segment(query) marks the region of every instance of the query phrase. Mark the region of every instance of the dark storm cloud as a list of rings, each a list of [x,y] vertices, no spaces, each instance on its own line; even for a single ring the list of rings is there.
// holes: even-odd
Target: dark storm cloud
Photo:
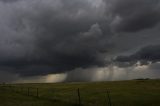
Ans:
[[[112,23],[111,21],[111,26],[112,26],[114,31],[121,32],[131,32],[140,31],[142,30],[151,28],[157,25],[160,21],[160,11],[159,13],[160,5],[160,1],[158,0],[105,0],[107,4],[110,4],[109,12],[113,19]]]
[[[160,51],[160,45],[153,45],[145,47],[138,51],[136,53],[129,56],[119,56],[114,60],[118,62],[123,62],[121,63],[125,62],[132,63],[130,62],[135,63],[138,61],[139,61],[143,64],[147,64],[149,62],[156,63],[154,62],[159,62],[160,60],[160,53],[159,55]]]
[[[134,40],[129,37],[130,34],[124,36],[123,33],[119,36],[119,32],[131,32],[133,36],[135,32],[137,32],[146,29],[150,29],[156,27],[160,20],[160,16],[159,11],[160,5],[159,1],[156,2],[152,1],[140,0],[142,1],[134,0],[74,0],[14,0],[14,3],[8,0],[6,1],[2,0],[5,2],[0,2],[0,44],[0,70],[7,71],[13,73],[19,74],[25,76],[30,76],[43,75],[53,73],[61,73],[79,68],[84,69],[95,67],[105,67],[109,63],[107,59],[113,57],[119,53],[121,48],[122,43],[126,50],[130,49],[129,43],[132,43],[133,50],[137,50],[136,46],[139,46],[139,42],[135,47],[135,41],[140,40],[138,41],[143,43],[145,39],[139,34],[135,34]],[[118,57],[116,61],[132,61],[132,56],[124,57]],[[135,56],[135,60],[139,60],[140,57]],[[151,59],[142,59],[147,61]],[[126,44],[125,40],[129,40]],[[139,55],[139,52],[135,53]]]
[[[7,10],[9,17],[5,15],[7,18],[5,19],[8,25],[7,26],[5,22],[4,33],[0,35],[2,39],[1,51],[1,58],[0,63],[1,69],[17,73],[21,75],[40,75],[52,73],[60,73],[66,71],[71,70],[78,67],[85,68],[93,66],[105,66],[104,55],[110,46],[110,45],[107,41],[110,35],[105,35],[101,28],[100,24],[103,19],[104,18],[100,16],[103,14],[98,11],[101,7],[96,8],[92,4],[87,1],[83,1],[75,0],[71,1],[61,0],[50,1],[52,0],[42,1],[38,0],[30,1],[25,1],[21,0],[15,4],[6,4],[6,6],[10,6],[9,10]],[[14,15],[11,14],[15,11]],[[3,9],[6,9],[5,5]]]
[[[0,83],[6,82],[10,82],[16,80],[18,77],[18,75],[11,73],[7,73],[9,72],[3,71],[1,69],[0,74]]]

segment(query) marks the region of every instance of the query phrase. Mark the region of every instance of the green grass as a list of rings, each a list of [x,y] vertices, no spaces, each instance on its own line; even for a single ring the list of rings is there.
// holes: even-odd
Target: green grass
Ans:
[[[13,87],[6,87],[0,86],[0,106],[78,106],[78,96],[77,91],[78,87],[80,89],[80,93],[82,104],[84,106],[109,106],[108,103],[107,90],[109,90],[112,104],[112,106],[160,106],[160,80],[134,80],[130,81],[124,81],[104,82],[82,83],[68,83],[46,84],[20,84],[8,85]],[[36,88],[39,88],[39,96],[37,99],[36,94]],[[30,89],[30,95],[32,96],[27,96],[27,90],[28,86]]]

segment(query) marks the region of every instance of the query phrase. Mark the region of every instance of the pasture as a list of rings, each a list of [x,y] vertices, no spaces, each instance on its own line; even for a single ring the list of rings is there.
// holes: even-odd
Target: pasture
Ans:
[[[0,106],[80,106],[78,105],[85,106],[160,106],[160,80],[130,80],[132,81],[127,81],[99,82],[77,83],[56,83],[54,84],[50,83],[28,84],[1,84],[0,87]],[[79,87],[79,92],[78,90]]]

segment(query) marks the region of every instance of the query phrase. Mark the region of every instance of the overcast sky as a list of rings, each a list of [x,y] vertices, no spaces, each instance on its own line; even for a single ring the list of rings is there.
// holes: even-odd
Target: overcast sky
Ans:
[[[119,80],[141,78],[160,78],[160,33],[160,0],[0,0],[0,82],[50,82],[73,81],[92,81],[115,80]]]

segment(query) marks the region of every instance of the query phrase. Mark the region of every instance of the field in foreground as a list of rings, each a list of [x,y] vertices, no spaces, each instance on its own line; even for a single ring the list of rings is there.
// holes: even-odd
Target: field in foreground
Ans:
[[[0,85],[0,106],[79,106],[78,88],[79,88],[80,94],[80,98],[81,106],[160,106],[160,80],[133,80],[131,81],[123,81],[105,82],[83,83],[68,83],[46,84],[24,84]],[[111,103],[110,105],[109,99],[110,97]],[[107,92],[107,91],[109,91],[109,96]]]

